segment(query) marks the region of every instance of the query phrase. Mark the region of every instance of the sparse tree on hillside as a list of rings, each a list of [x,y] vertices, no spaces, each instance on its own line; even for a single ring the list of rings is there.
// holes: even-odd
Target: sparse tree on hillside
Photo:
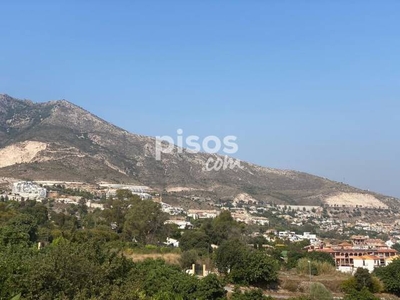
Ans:
[[[132,203],[125,217],[125,221],[123,229],[123,233],[126,238],[130,241],[136,240],[138,242],[142,244],[155,243],[159,242],[160,237],[158,235],[163,232],[164,223],[167,219],[166,214],[162,212],[159,204],[151,201],[140,201]]]

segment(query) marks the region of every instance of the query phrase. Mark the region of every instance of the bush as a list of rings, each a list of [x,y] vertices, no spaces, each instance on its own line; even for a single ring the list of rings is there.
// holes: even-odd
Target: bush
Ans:
[[[349,294],[344,297],[343,300],[379,300],[381,299],[377,297],[372,294],[368,289],[364,287],[361,291],[354,290]]]
[[[290,292],[294,292],[293,293],[298,291],[299,286],[298,282],[291,280],[286,280],[284,283],[283,281],[282,288]]]
[[[377,278],[378,277],[372,276],[372,283],[370,291],[373,293],[379,293],[383,292],[384,288],[384,286],[382,282]]]
[[[154,245],[148,244],[146,246],[145,244],[145,249],[148,250],[157,250],[158,247]]]
[[[392,293],[398,296],[400,296],[400,259],[395,259],[392,263],[385,267],[376,269],[375,273],[377,276],[383,283],[386,291],[390,293]]]
[[[342,282],[341,286],[341,290],[345,293],[348,294],[354,291],[355,290],[357,290],[357,281],[354,277],[350,277],[350,278]]]
[[[332,300],[333,298],[332,294],[323,284],[316,282],[314,283],[312,283],[310,287],[310,298],[313,300]]]
[[[191,268],[192,264],[195,264],[198,258],[198,254],[196,250],[190,250],[182,253],[181,257],[179,260],[180,264],[183,269],[186,269]]]
[[[217,249],[215,262],[220,272],[228,275],[232,283],[249,284],[267,284],[275,282],[278,280],[278,276],[277,272],[279,268],[279,265],[277,261],[262,251],[249,249],[248,247],[237,240],[232,240],[221,243],[221,246]]]
[[[327,262],[322,262],[310,260],[311,266],[311,274],[315,276],[317,275],[328,274],[332,274],[336,272],[336,270],[334,266]],[[303,258],[298,261],[297,268],[297,272],[300,274],[310,275],[310,266],[307,258]]]
[[[197,289],[196,295],[196,299],[203,300],[214,300],[223,299],[225,296],[226,292],[222,284],[219,280],[217,276],[214,274],[210,274],[202,279],[199,283]]]
[[[372,287],[372,278],[368,270],[363,268],[357,268],[356,273],[355,271],[354,277],[356,281],[356,289],[359,291],[361,291],[364,287],[371,291]]]
[[[325,280],[325,281],[321,283],[323,283],[327,289],[334,293],[338,293],[342,292],[341,286],[342,282],[339,278],[335,279],[332,278],[331,280]]]
[[[335,266],[335,262],[333,258],[330,254],[323,252],[314,251],[312,252],[308,252],[306,256],[309,260],[321,262],[326,262],[333,266]]]
[[[342,291],[347,294],[348,299],[356,299],[356,297],[360,297],[365,294],[368,299],[375,299],[371,297],[372,293],[379,293],[383,291],[383,285],[378,278],[369,274],[368,270],[360,268],[358,268],[354,276],[342,282],[341,287]],[[370,294],[366,293],[365,290],[369,292]],[[363,297],[358,299],[364,299]]]
[[[235,290],[230,299],[233,300],[271,300],[274,299],[269,296],[268,297],[263,295],[263,293],[261,289],[253,289],[255,290],[246,291],[243,293],[239,290]]]

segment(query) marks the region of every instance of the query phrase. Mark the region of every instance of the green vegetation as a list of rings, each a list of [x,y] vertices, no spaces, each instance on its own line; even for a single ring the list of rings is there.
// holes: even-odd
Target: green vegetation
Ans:
[[[107,200],[105,204],[106,209],[89,212],[83,204],[67,206],[67,209],[52,209],[53,205],[52,201],[41,203],[32,201],[12,202],[0,202],[0,299],[99,299],[145,300],[156,299],[208,300],[227,299],[224,283],[228,281],[241,284],[265,285],[277,281],[279,264],[261,248],[257,250],[248,246],[244,236],[245,226],[234,221],[228,211],[213,220],[203,220],[196,229],[180,231],[173,225],[165,225],[166,216],[161,210],[159,204],[151,201],[143,201],[126,191],[120,191],[116,198]],[[200,278],[186,274],[185,269],[198,262],[209,266],[218,265],[225,271],[223,277],[213,274]],[[141,252],[144,256],[148,253],[160,255],[166,254],[181,257],[175,265],[170,265],[163,260],[151,259],[134,260]],[[257,290],[233,295],[238,299],[268,299]],[[168,236],[178,237],[181,244],[181,249],[167,247],[162,243]],[[234,264],[235,257],[231,255],[234,248],[238,249],[238,262]],[[214,253],[211,244],[221,245]]]
[[[400,296],[400,261],[399,259],[395,259],[394,261],[387,266],[383,268],[379,268],[375,270],[375,273],[378,278],[383,282],[385,291]]]
[[[50,201],[42,203],[32,201],[12,202],[0,202],[0,299],[84,299],[161,300],[175,299],[188,300],[229,299],[224,287],[227,283],[239,286],[229,297],[234,300],[270,300],[259,288],[274,288],[280,285],[288,291],[307,294],[301,299],[314,300],[332,299],[331,291],[338,292],[341,279],[337,280],[336,288],[327,281],[317,282],[318,276],[335,274],[334,262],[330,255],[320,252],[306,252],[307,241],[292,243],[279,240],[273,244],[262,237],[247,237],[248,233],[258,229],[234,221],[229,212],[225,211],[214,219],[196,220],[194,229],[180,231],[176,225],[164,225],[167,216],[162,212],[159,204],[151,201],[143,201],[128,191],[118,191],[116,198],[104,201],[105,210],[88,210],[82,201],[77,205],[57,206]],[[400,261],[395,260],[391,265],[378,269],[373,276],[364,269],[358,269],[355,275],[343,282],[341,288],[346,300],[359,299],[376,299],[373,294],[384,290],[390,293],[400,294]],[[286,271],[304,281],[311,272],[313,284],[304,286],[291,277],[279,280],[278,270]],[[207,271],[218,270],[217,274],[211,273],[203,278],[185,273],[194,263],[196,274],[201,274],[202,265],[206,265]],[[163,243],[168,236],[179,240],[180,248],[168,247]]]
[[[332,294],[323,284],[316,282],[317,283],[312,283],[310,287],[310,299],[315,300],[333,300],[333,298]]]
[[[272,283],[278,281],[277,272],[279,268],[278,263],[264,252],[251,249],[238,240],[228,240],[221,245],[216,252],[215,264],[220,272],[226,275],[229,280],[233,283],[251,284],[255,285],[265,283]]]
[[[355,290],[352,291],[343,298],[345,300],[379,300],[381,299],[377,297],[372,294],[367,288],[363,288],[361,291]]]
[[[336,271],[335,267],[330,264],[330,263],[323,261],[323,262],[315,260],[311,260],[308,258],[301,258],[298,262],[297,266],[297,270],[299,274],[303,274],[307,275],[311,273],[313,276],[325,274],[334,274]]]
[[[93,199],[94,197],[94,195],[92,193],[78,189],[75,189],[67,188],[63,185],[62,185],[56,184],[58,185],[55,185],[47,187],[50,191],[55,191],[60,193],[61,194],[69,195],[74,196],[79,196],[86,199]]]
[[[372,300],[379,299],[372,294],[377,293],[382,291],[382,285],[378,279],[370,274],[368,270],[362,268],[358,268],[355,273],[353,277],[350,278],[342,283],[341,288],[346,294],[344,299],[349,300],[361,299]]]
[[[264,296],[262,290],[260,289],[255,289],[248,291],[246,291],[242,293],[240,290],[236,289],[232,295],[230,299],[233,300],[270,300],[274,299],[268,296]]]

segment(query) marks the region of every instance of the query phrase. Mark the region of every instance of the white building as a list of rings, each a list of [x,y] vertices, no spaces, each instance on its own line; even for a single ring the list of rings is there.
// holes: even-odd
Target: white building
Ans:
[[[179,241],[175,239],[167,237],[166,242],[163,244],[166,244],[168,246],[179,247]]]
[[[185,229],[189,229],[193,228],[193,225],[189,222],[182,220],[168,220],[163,223],[165,224],[174,224],[178,226],[178,228],[183,230]]]
[[[150,192],[150,188],[146,186],[136,186],[132,185],[116,184],[109,184],[103,183],[98,186],[105,188],[109,188],[108,189],[106,193],[106,198],[113,197],[116,195],[117,190],[128,190],[132,192],[132,194],[137,195],[143,200],[152,199],[152,196],[148,193]]]
[[[77,200],[72,199],[68,198],[57,198],[54,200],[56,203],[71,204],[77,205],[79,204]]]
[[[265,226],[265,225],[269,225],[269,220],[267,218],[261,217],[252,217],[253,222],[258,225]]]
[[[319,243],[319,239],[317,238],[316,234],[312,234],[309,232],[305,232],[301,235],[295,233],[295,232],[286,231],[282,231],[278,233],[279,238],[284,239],[286,239],[292,242],[302,241],[305,240],[309,240],[311,245]]]
[[[215,218],[219,215],[219,211],[213,210],[197,210],[192,209],[188,210],[188,217],[190,217],[194,219],[202,219],[211,218]]]
[[[369,255],[365,255],[363,256],[355,257],[353,258],[354,264],[354,270],[356,270],[358,268],[362,268],[367,269],[371,274],[375,268],[376,267],[380,266],[380,260],[382,259],[377,256]]]
[[[94,209],[99,208],[100,210],[104,210],[104,204],[100,203],[97,203],[89,200],[89,201],[86,202],[86,204],[89,208],[93,208]]]
[[[389,240],[384,243],[390,248],[392,248],[395,244],[396,243],[391,240]]]
[[[41,187],[35,183],[28,181],[22,181],[20,182],[13,183],[12,188],[12,192],[14,195],[18,195],[27,199],[32,200],[41,200],[47,197],[47,191],[45,188]]]

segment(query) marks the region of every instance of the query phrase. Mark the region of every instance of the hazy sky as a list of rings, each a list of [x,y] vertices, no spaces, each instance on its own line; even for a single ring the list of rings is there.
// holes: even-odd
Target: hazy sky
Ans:
[[[399,123],[400,116],[400,1],[203,1],[70,1],[9,1],[0,2],[0,93],[36,101],[45,101],[65,98],[132,132],[147,135],[175,135],[178,128],[184,129],[184,135],[216,136],[237,135],[239,151],[235,156],[264,166],[303,171],[400,197]]]

